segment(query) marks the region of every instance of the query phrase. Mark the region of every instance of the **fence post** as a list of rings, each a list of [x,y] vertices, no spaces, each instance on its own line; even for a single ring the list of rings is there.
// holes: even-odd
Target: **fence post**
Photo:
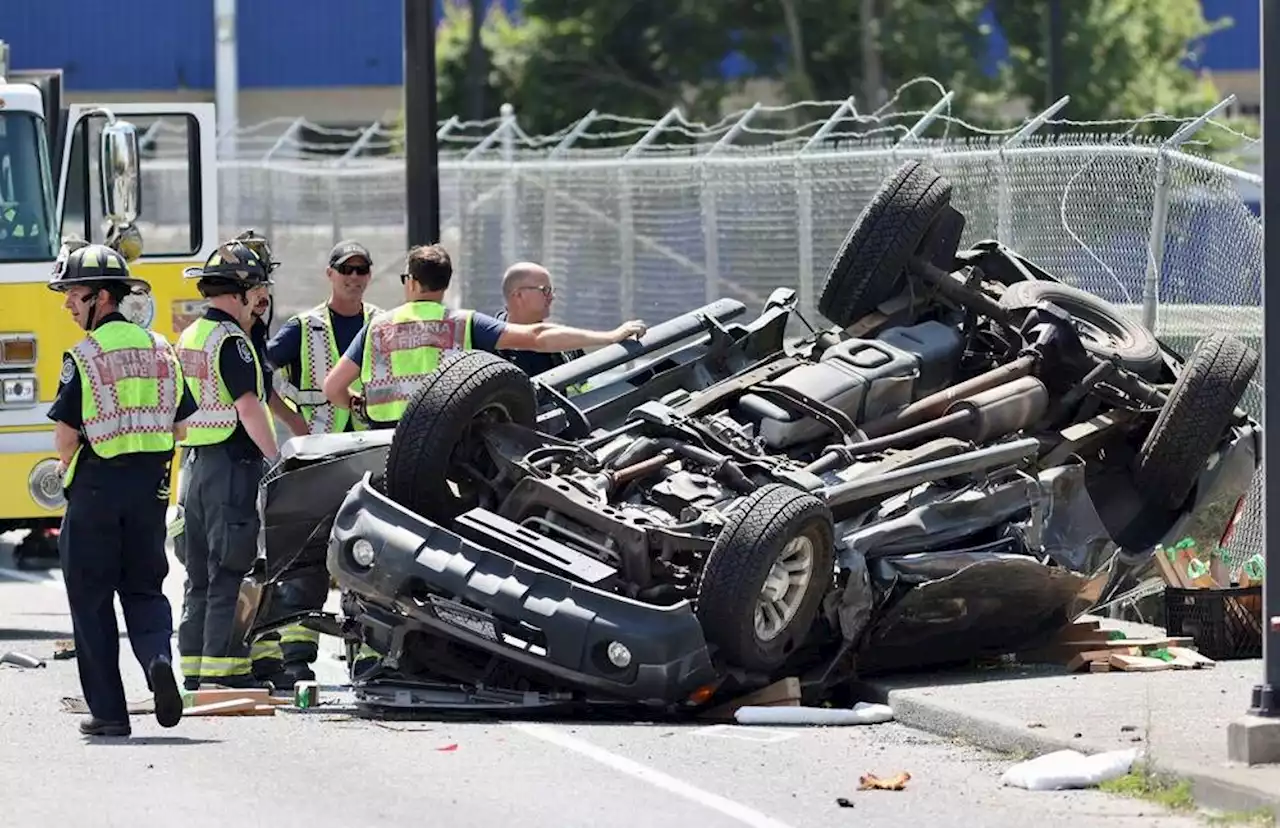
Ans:
[[[1168,211],[1169,169],[1167,156],[1170,149],[1175,151],[1216,114],[1236,101],[1236,96],[1232,93],[1198,118],[1183,125],[1161,145],[1157,153],[1156,177],[1149,237],[1146,273],[1143,292],[1143,324],[1154,333],[1156,329],[1159,300],[1160,272],[1162,268]]]
[[[891,151],[895,164],[899,149],[904,145],[918,139],[941,114],[943,110],[949,107],[955,95],[954,91],[949,91],[927,111],[893,147]]]
[[[557,176],[552,166],[547,166],[542,174],[543,184],[542,249],[539,260],[554,272],[557,264],[553,259],[555,248],[555,219],[556,203],[555,184]],[[598,110],[592,109],[578,121],[567,135],[551,149],[548,158],[553,160],[562,157],[589,129],[599,115]],[[574,275],[566,271],[557,273],[556,279],[561,285],[561,291],[566,295],[571,294],[568,285]]]
[[[513,106],[505,102],[500,110],[503,119],[502,150],[504,165],[504,183],[502,237],[502,250],[505,267],[515,262],[518,257],[517,251],[519,230],[517,215],[517,186],[514,154],[516,121]]]
[[[631,183],[626,162],[639,156],[641,152],[661,135],[675,119],[682,117],[679,107],[670,110],[659,120],[653,124],[645,134],[624,153],[617,169],[619,184],[618,194],[619,220],[618,224],[621,260],[621,268],[619,288],[620,320],[635,319],[635,238]]]
[[[700,198],[703,220],[705,276],[704,287],[705,302],[711,303],[720,297],[720,271],[718,209],[718,196],[715,178],[704,162],[700,167]],[[742,133],[747,123],[763,106],[757,101],[705,152],[703,161],[729,146]]]
[[[1060,98],[1047,108],[1030,120],[1000,146],[997,167],[998,188],[997,197],[997,240],[1006,245],[1013,245],[1011,229],[1011,196],[1005,151],[1020,145],[1066,105],[1071,97],[1067,95]]]
[[[839,122],[852,110],[855,114],[854,97],[847,98],[806,142],[797,155],[795,169],[796,174],[798,254],[799,263],[798,286],[799,307],[803,313],[811,313],[815,308],[815,289],[813,207],[812,177],[808,161],[813,157],[806,155],[808,150],[821,144]]]

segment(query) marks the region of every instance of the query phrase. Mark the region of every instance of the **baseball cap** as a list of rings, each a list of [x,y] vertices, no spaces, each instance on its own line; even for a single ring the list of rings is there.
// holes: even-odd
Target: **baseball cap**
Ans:
[[[373,260],[367,248],[357,242],[348,240],[340,242],[332,248],[329,258],[329,266],[339,265],[354,257],[362,257],[372,266]]]

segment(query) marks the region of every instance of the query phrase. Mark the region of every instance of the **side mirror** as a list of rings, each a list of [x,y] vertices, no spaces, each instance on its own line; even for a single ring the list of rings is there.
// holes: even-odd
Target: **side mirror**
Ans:
[[[139,170],[139,150],[137,132],[134,124],[112,118],[102,129],[100,140],[100,166],[103,210],[104,216],[112,225],[132,225],[138,217],[141,199],[141,184]]]

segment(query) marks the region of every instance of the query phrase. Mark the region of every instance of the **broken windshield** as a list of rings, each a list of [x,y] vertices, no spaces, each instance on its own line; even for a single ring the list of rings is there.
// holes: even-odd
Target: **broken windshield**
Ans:
[[[53,199],[49,174],[48,151],[43,120],[30,112],[0,112],[0,262],[52,261],[56,254],[56,245],[51,231]]]

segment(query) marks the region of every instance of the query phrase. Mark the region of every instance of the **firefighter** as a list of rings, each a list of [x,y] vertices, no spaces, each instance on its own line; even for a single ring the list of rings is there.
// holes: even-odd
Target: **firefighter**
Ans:
[[[61,249],[48,287],[65,295],[64,306],[88,335],[64,355],[57,394],[47,416],[56,422],[54,438],[64,475],[67,504],[59,535],[59,548],[72,621],[78,670],[90,717],[79,725],[83,735],[127,737],[132,732],[119,667],[119,642],[113,599],[119,596],[130,644],[145,673],[160,726],[173,728],[181,718],[182,704],[171,659],[172,608],[161,587],[170,568],[165,550],[165,518],[175,440],[196,410],[196,402],[187,389],[176,354],[163,337],[126,320],[118,306],[133,289],[150,290],[147,282],[131,277],[124,256],[107,246],[73,242]]]
[[[327,398],[340,409],[350,409],[352,402],[351,384],[359,379],[363,389],[362,406],[374,427],[393,427],[425,377],[435,369],[442,352],[476,349],[489,351],[516,350],[549,353],[611,344],[642,335],[646,329],[641,321],[629,321],[610,331],[589,331],[551,323],[521,324],[500,321],[480,312],[448,309],[441,303],[452,278],[452,262],[443,245],[415,246],[408,254],[406,272],[400,275],[407,302],[375,316],[352,343],[325,380],[324,390]]]
[[[253,675],[248,644],[232,636],[239,586],[256,559],[259,524],[257,505],[258,487],[266,467],[278,454],[262,366],[249,337],[256,311],[271,282],[267,266],[243,240],[232,240],[215,250],[203,267],[185,269],[184,277],[198,279],[197,288],[210,305],[202,317],[184,329],[177,343],[185,377],[200,410],[187,422],[188,432],[182,444],[191,455],[182,494],[183,528],[187,585],[179,637],[186,687],[193,688],[206,683],[238,688],[271,686]]]
[[[302,433],[324,434],[364,430],[365,424],[347,411],[330,405],[322,390],[325,377],[367,322],[380,309],[363,301],[371,279],[372,257],[368,249],[356,241],[341,241],[330,250],[326,274],[331,289],[327,301],[289,319],[266,346],[267,360],[281,374],[280,393],[284,410],[299,412],[307,427]],[[289,686],[298,681],[315,680],[311,666],[318,657],[319,633],[296,623],[280,631],[284,665],[281,680]],[[327,571],[319,570],[282,583],[273,603],[279,617],[322,608],[328,596],[330,580]]]

